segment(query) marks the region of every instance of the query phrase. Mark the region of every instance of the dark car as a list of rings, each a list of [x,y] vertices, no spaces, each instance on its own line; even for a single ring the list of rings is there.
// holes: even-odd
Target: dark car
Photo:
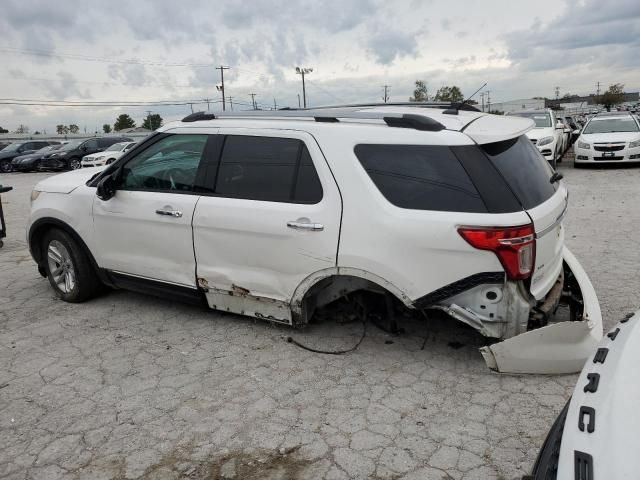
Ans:
[[[12,169],[15,171],[21,171],[26,172],[39,169],[42,160],[61,148],[63,147],[62,143],[57,145],[53,145],[47,146],[33,153],[16,157],[12,161]]]
[[[12,161],[15,157],[31,153],[41,149],[46,146],[59,144],[61,142],[55,141],[28,140],[12,143],[0,151],[0,172],[5,173],[12,171]]]
[[[2,150],[9,145],[10,145],[10,142],[2,141],[0,141],[0,151]]]
[[[103,151],[110,146],[116,143],[123,142],[131,142],[132,139],[125,137],[105,137],[101,138],[79,139],[70,141],[57,151],[42,160],[40,165],[40,169],[45,170],[56,170],[77,169],[81,168],[81,158],[87,155]]]

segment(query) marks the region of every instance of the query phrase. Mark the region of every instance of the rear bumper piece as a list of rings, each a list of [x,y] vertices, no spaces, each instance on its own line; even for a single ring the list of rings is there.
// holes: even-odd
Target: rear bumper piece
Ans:
[[[583,320],[574,322],[568,321],[550,325],[526,332],[490,346],[482,347],[480,351],[488,367],[500,373],[557,374],[566,374],[580,372],[586,360],[602,337],[603,333],[602,317],[599,303],[594,288],[585,271],[572,253],[565,247],[563,253],[564,260],[578,282],[582,295],[584,305]]]

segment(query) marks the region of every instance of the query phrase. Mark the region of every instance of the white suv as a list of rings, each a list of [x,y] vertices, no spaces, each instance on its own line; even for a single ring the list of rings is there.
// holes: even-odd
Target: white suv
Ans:
[[[589,278],[565,246],[562,220],[567,208],[567,190],[524,134],[534,125],[530,119],[489,115],[477,112],[396,106],[376,106],[222,115],[198,113],[167,125],[101,172],[79,170],[48,178],[34,188],[28,232],[29,246],[39,269],[62,299],[75,303],[93,296],[101,284],[205,302],[212,308],[294,325],[307,324],[315,310],[351,292],[364,290],[385,293],[412,310],[442,310],[490,338],[505,340],[481,349],[488,366],[506,372],[576,372],[603,333],[599,305]]]
[[[640,124],[634,116],[627,112],[615,112],[613,113],[601,113],[590,119],[583,129],[575,145],[575,165],[603,163],[640,162]]]

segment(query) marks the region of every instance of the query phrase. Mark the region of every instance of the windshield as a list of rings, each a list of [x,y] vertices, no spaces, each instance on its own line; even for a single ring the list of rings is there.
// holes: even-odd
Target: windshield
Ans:
[[[637,123],[630,117],[628,118],[613,118],[595,119],[590,122],[585,129],[584,134],[621,132],[638,132],[639,130]]]
[[[60,150],[63,151],[67,151],[72,150],[76,148],[84,142],[84,140],[73,140],[63,146]]]
[[[104,151],[121,151],[126,144],[121,142],[122,143],[117,143],[112,145]]]
[[[6,152],[15,151],[23,145],[25,143],[13,143],[4,148],[5,153]]]
[[[533,119],[535,123],[535,128],[544,128],[551,127],[551,120],[550,115],[546,113],[524,112],[516,113],[512,115],[516,116]]]

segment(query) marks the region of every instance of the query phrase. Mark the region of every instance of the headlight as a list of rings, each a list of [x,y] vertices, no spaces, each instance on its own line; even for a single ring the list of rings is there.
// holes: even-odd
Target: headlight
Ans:
[[[638,147],[640,146],[640,140],[636,140],[629,143],[629,148],[633,148]]]
[[[31,203],[33,203],[39,196],[41,192],[41,191],[36,190],[32,190],[31,195]]]
[[[579,141],[577,143],[577,147],[583,149],[590,149],[590,144],[585,142]]]
[[[551,143],[554,141],[554,137],[550,136],[548,137],[544,137],[540,139],[537,143],[538,146],[543,146]]]

